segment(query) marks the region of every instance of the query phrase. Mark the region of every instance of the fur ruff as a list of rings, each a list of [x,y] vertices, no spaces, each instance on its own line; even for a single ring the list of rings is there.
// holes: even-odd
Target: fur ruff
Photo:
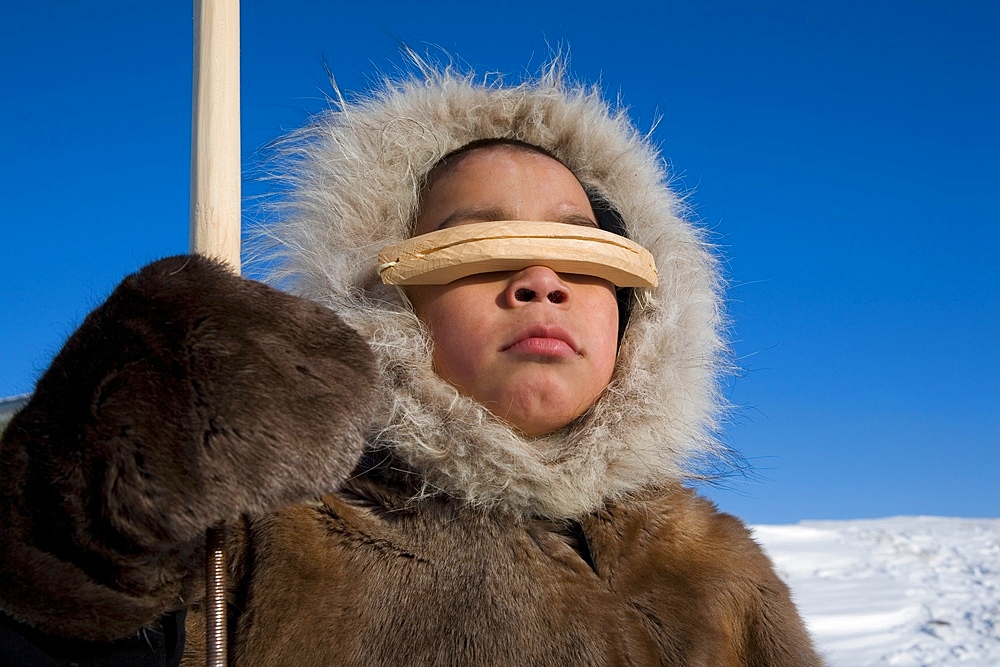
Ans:
[[[388,82],[372,96],[337,103],[278,146],[281,179],[288,191],[277,207],[277,220],[263,232],[263,256],[273,268],[270,278],[336,311],[372,345],[380,371],[383,405],[368,438],[373,447],[390,449],[420,477],[424,495],[444,493],[477,506],[556,518],[577,517],[641,489],[691,475],[695,465],[724,451],[715,436],[723,405],[718,376],[726,368],[719,265],[701,231],[682,219],[683,203],[670,187],[662,158],[620,109],[609,107],[597,90],[567,84],[560,63],[553,64],[536,80],[511,87],[478,83],[471,75],[418,64],[418,75]],[[659,272],[659,287],[639,290],[611,384],[589,412],[558,432],[532,439],[522,436],[475,401],[462,396],[433,372],[429,337],[398,289],[380,283],[375,269],[378,249],[410,236],[425,175],[443,156],[479,138],[510,138],[536,145],[554,154],[587,186],[598,190],[621,213],[629,236],[653,253]]]

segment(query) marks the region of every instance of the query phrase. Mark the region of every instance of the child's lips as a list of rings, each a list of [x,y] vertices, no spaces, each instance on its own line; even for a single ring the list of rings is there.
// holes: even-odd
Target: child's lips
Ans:
[[[517,334],[512,343],[504,347],[502,351],[518,355],[552,357],[568,357],[577,355],[577,349],[575,343],[569,333],[559,327],[549,326],[533,326]]]

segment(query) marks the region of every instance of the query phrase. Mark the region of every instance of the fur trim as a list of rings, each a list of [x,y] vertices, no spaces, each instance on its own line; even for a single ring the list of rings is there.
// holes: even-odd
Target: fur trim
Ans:
[[[419,74],[400,81],[385,80],[382,89],[358,100],[343,100],[279,145],[281,174],[288,191],[265,235],[275,244],[263,255],[271,264],[273,281],[291,280],[291,289],[336,311],[371,343],[380,367],[384,402],[369,437],[373,445],[390,449],[422,477],[424,494],[444,492],[473,504],[557,518],[579,516],[641,488],[684,477],[693,462],[722,451],[714,436],[723,402],[717,384],[726,351],[722,340],[721,287],[717,263],[701,231],[681,219],[682,203],[669,186],[662,158],[620,109],[612,109],[595,90],[567,84],[560,63],[552,64],[538,79],[512,86],[484,84],[450,69],[435,69],[418,62]],[[376,251],[410,235],[425,175],[443,156],[479,138],[509,138],[540,146],[560,159],[586,187],[598,190],[621,213],[629,236],[652,252],[659,270],[660,286],[638,291],[611,385],[588,413],[557,433],[525,439],[475,401],[461,396],[433,372],[428,335],[398,290],[381,284],[376,274]]]

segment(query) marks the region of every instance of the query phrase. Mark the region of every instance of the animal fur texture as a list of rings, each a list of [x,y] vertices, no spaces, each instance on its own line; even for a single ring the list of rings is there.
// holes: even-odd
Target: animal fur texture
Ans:
[[[204,535],[206,528],[248,513],[259,514],[332,489],[352,470],[363,448],[362,434],[371,416],[373,362],[366,344],[327,309],[231,274],[223,267],[197,256],[160,260],[125,280],[102,306],[89,315],[38,382],[33,399],[9,422],[0,445],[0,608],[16,620],[58,635],[97,641],[124,637],[199,596],[203,590]]]
[[[742,525],[679,486],[642,492],[625,503],[612,503],[576,523],[477,510],[442,496],[411,502],[412,482],[387,463],[353,477],[338,493],[242,524],[233,537],[232,659],[240,666],[471,667],[498,665],[534,666],[807,667],[820,664],[785,587]],[[203,624],[198,609],[189,618],[189,667],[205,664],[196,635]]]
[[[424,477],[423,494],[443,493],[477,505],[551,517],[575,517],[646,486],[682,476],[691,466],[722,451],[715,438],[722,406],[717,377],[726,367],[718,265],[701,231],[682,219],[683,204],[668,186],[662,158],[634,128],[623,110],[610,110],[597,91],[566,86],[561,68],[553,66],[538,80],[512,86],[479,84],[470,76],[427,68],[419,78],[385,82],[380,91],[322,115],[283,144],[282,157],[289,194],[280,210],[281,224],[267,228],[268,239],[280,242],[270,256],[284,267],[277,277],[291,281],[295,291],[336,311],[370,343],[378,360],[383,400],[372,431],[377,445],[390,449]],[[600,192],[623,216],[628,236],[653,253],[659,272],[659,287],[638,290],[631,320],[623,338],[613,380],[591,411],[560,432],[527,439],[473,400],[462,396],[433,372],[428,335],[397,289],[381,284],[375,271],[377,250],[410,236],[425,176],[442,157],[476,139],[509,138],[542,147],[563,162],[587,188]]]

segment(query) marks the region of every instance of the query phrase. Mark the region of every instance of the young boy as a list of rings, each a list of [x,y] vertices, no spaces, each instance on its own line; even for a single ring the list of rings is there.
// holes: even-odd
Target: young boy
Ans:
[[[290,194],[269,237],[280,239],[283,273],[304,300],[235,277],[199,258],[166,259],[129,278],[68,342],[27,407],[10,424],[2,444],[0,604],[12,646],[41,655],[57,640],[61,655],[156,645],[159,660],[201,661],[201,533],[224,519],[234,523],[229,545],[231,657],[236,665],[819,665],[786,587],[744,527],[683,486],[685,464],[714,452],[722,342],[717,264],[694,228],[680,218],[657,154],[620,113],[614,113],[592,92],[566,87],[555,69],[537,81],[513,87],[484,87],[456,74],[431,72],[325,115],[288,140]]]
[[[527,436],[540,436],[563,428],[591,407],[610,382],[617,351],[618,312],[614,285],[607,280],[582,274],[558,273],[543,265],[530,265],[518,271],[478,273],[440,285],[416,285],[407,291],[416,316],[426,325],[433,343],[434,370],[446,381]],[[425,190],[414,232],[418,235],[450,227],[499,220],[524,221],[555,221],[598,228],[587,194],[571,172],[555,160],[539,152],[513,144],[498,144],[471,150],[451,159],[446,169],[438,166]]]

